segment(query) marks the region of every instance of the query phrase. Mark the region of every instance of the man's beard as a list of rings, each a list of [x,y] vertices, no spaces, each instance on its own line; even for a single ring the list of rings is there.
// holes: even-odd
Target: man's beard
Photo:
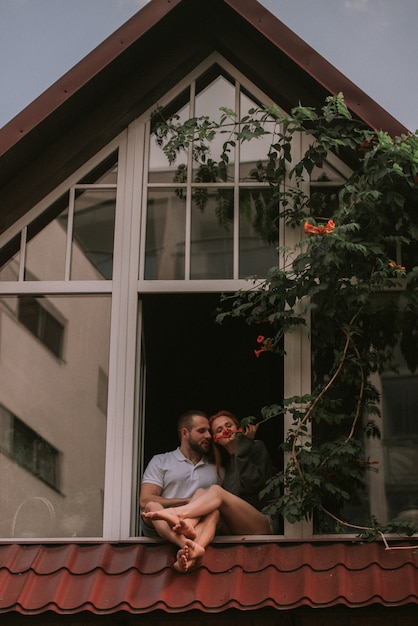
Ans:
[[[193,451],[203,455],[207,454],[210,445],[204,446],[201,444],[196,442],[196,440],[195,440],[190,437],[189,436],[188,444],[189,442],[189,446]]]

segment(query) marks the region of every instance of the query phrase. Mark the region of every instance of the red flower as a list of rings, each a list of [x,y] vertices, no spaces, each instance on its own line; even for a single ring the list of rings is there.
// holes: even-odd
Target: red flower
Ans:
[[[259,335],[257,338],[257,343],[263,343],[265,341],[265,337],[263,335]]]
[[[369,466],[379,464],[379,461],[377,460],[372,461],[371,462],[370,457],[369,455],[367,459],[361,459],[357,458],[356,461],[358,463],[361,465],[363,465],[369,467]]]
[[[329,234],[333,232],[335,228],[335,224],[333,220],[329,220],[326,225],[318,226],[313,225],[308,222],[305,222],[304,229],[305,234],[308,235],[312,234],[313,235],[324,235]]]
[[[242,433],[244,429],[240,428],[235,431],[229,428],[225,428],[222,432],[214,435],[213,438],[215,442],[223,438],[229,439],[232,434],[237,433]]]

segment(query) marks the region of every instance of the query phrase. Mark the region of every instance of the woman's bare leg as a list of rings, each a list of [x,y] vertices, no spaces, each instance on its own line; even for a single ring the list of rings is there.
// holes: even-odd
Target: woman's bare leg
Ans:
[[[271,529],[267,517],[245,501],[217,485],[214,485],[187,504],[173,508],[168,508],[157,511],[149,517],[154,520],[166,520],[172,529],[181,533],[183,521],[192,518],[200,517],[219,510],[221,516],[225,521],[232,534],[271,534]]]

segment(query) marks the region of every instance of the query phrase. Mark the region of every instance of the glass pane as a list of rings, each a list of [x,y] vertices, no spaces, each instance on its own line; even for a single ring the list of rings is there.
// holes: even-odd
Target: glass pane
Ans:
[[[385,524],[391,521],[412,521],[418,524],[418,423],[416,417],[416,409],[418,401],[418,374],[410,370],[402,350],[401,341],[395,349],[395,361],[398,372],[388,371],[372,374],[369,380],[378,392],[380,416],[373,414],[364,413],[361,430],[368,467],[364,477],[364,488],[356,489],[356,498],[352,498],[348,504],[339,508],[335,502],[328,502],[326,507],[344,521],[361,526],[368,526],[368,520],[373,518],[381,524]],[[358,392],[354,390],[347,390],[344,406],[357,402]],[[320,528],[318,532],[335,532],[335,524],[330,522],[328,528]],[[339,527],[338,532],[359,532],[356,528]],[[328,434],[330,430],[338,432],[338,427],[327,423],[324,427]],[[321,356],[318,349],[315,353],[316,369],[320,369],[319,360]],[[318,425],[314,425],[314,438],[321,434]],[[414,342],[410,340],[406,350],[414,351]],[[349,416],[350,410],[343,410]]]
[[[418,374],[413,372],[408,368],[407,361],[402,351],[400,342],[396,349],[396,360],[398,372],[386,372],[381,375],[375,374],[372,380],[380,395],[380,403],[381,419],[374,419],[380,432],[380,436],[371,436],[366,439],[366,453],[376,464],[377,471],[367,473],[367,483],[371,515],[383,523],[392,520],[414,521],[418,524],[418,424],[416,418],[416,410],[418,399]],[[408,342],[407,350],[411,350],[412,342]]]
[[[235,110],[235,89],[233,85],[223,77],[219,77],[199,93],[196,97],[196,105],[195,113],[197,117],[204,115],[209,117],[209,119],[218,122],[222,114],[219,107],[226,107],[232,110]],[[197,171],[195,167],[193,177],[195,182],[215,182],[219,181],[226,182],[227,178],[231,180],[233,175],[234,153],[233,148],[229,154],[229,165],[227,169],[227,175],[220,175],[218,171],[210,166],[209,158],[218,163],[222,147],[224,142],[228,139],[228,135],[218,134],[210,144],[210,155],[206,160],[207,166]]]
[[[80,180],[78,182],[81,184],[116,184],[117,183],[118,167],[118,152],[116,151],[109,156]]]
[[[186,202],[179,190],[151,190],[148,196],[146,233],[145,279],[184,279],[184,271],[185,230]]]
[[[30,330],[24,320],[19,321],[19,298],[3,297],[0,302],[0,377],[3,382],[0,391],[0,537],[89,537],[102,536],[106,423],[106,404],[103,400],[103,379],[108,377],[110,313],[110,296],[88,296],[60,297],[33,298]],[[48,344],[52,319],[56,322],[51,336],[56,337],[57,326],[61,328],[61,345],[59,357]],[[43,328],[45,318],[50,322]]]
[[[328,182],[340,185],[344,184],[345,180],[346,180],[343,174],[333,167],[328,161],[324,160],[321,167],[315,165],[312,170],[310,177],[312,183],[324,183]]]
[[[232,189],[220,189],[216,190],[212,189],[202,189],[194,190],[192,205],[191,265],[191,279],[217,279],[233,277],[233,219],[234,209]]]
[[[381,377],[382,410],[383,428],[382,439],[375,443],[380,449],[375,452],[383,462],[384,468],[379,478],[385,484],[381,486],[380,493],[385,496],[381,499],[376,498],[375,490],[371,491],[371,505],[382,518],[390,520],[395,519],[410,520],[418,522],[418,426],[416,418],[416,408],[418,400],[418,375],[411,373],[406,367],[404,359],[399,358],[400,370],[398,375],[386,374]]]
[[[74,214],[73,237],[71,269],[71,280],[86,280],[111,279],[113,267],[113,252],[116,194],[116,189],[97,189],[93,188],[86,190],[77,190],[76,195]]]
[[[268,269],[278,263],[277,247],[278,243],[277,202],[273,197],[269,189],[250,189],[246,188],[240,190],[240,233],[239,237],[240,243],[240,278],[256,275],[262,277],[266,276]]]
[[[272,141],[272,135],[268,134],[255,139],[241,142],[240,147],[240,181],[252,181],[263,182],[263,171],[256,167],[259,161],[266,163],[268,151]],[[241,119],[245,116],[251,108],[256,108],[258,105],[242,92],[240,96],[241,108]],[[266,130],[273,131],[273,119],[271,126],[266,126]]]
[[[6,261],[0,269],[0,281],[14,281],[18,280],[19,272],[20,256],[20,252],[17,252],[11,259]]]
[[[66,250],[68,206],[62,214],[45,226],[27,242],[26,248],[25,265],[25,280],[63,280],[65,276],[65,266]]]
[[[186,178],[187,153],[181,152],[177,157],[175,163],[170,164],[162,149],[156,142],[155,134],[151,133],[150,137],[149,156],[149,168],[148,179],[150,183],[159,182],[157,183],[176,182],[182,177]],[[179,117],[176,123],[183,124],[189,117],[189,103],[176,113]],[[164,111],[160,114],[164,115]]]

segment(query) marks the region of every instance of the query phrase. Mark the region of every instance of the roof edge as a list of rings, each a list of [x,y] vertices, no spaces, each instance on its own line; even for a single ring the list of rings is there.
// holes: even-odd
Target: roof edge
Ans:
[[[154,0],[147,4],[97,46],[31,102],[27,106],[0,129],[0,157],[4,154],[16,143],[29,133],[73,96],[85,85],[107,67],[109,60],[109,51],[113,60],[125,52],[134,42],[157,24],[160,20],[171,12],[182,0]]]
[[[331,94],[336,95],[342,91],[347,106],[354,114],[375,130],[385,130],[392,136],[412,133],[406,127],[341,72],[306,42],[256,0],[222,0],[254,28],[256,29],[277,48],[285,54],[306,73]]]

